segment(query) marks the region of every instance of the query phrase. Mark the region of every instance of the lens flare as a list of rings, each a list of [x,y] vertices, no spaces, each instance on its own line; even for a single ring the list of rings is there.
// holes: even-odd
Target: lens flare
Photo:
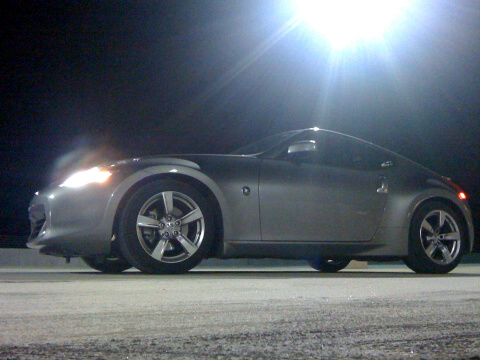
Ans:
[[[404,11],[411,6],[412,0],[333,0],[298,0],[293,3],[294,10],[301,21],[305,23],[323,36],[330,44],[333,49],[341,49],[358,42],[366,42],[377,39],[381,39],[384,34],[396,20],[400,18]]]
[[[103,170],[97,167],[84,171],[81,171],[76,173],[71,176],[59,186],[64,187],[76,188],[92,183],[103,183],[113,174],[109,171]]]

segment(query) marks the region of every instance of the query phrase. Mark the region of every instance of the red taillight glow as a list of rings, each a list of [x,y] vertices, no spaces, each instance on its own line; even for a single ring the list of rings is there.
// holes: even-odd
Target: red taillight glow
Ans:
[[[467,198],[466,194],[463,192],[459,192],[461,193],[458,193],[459,198],[462,200],[466,200]]]

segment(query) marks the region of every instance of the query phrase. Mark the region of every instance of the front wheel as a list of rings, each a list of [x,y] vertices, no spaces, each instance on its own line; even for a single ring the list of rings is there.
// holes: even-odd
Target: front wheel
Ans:
[[[159,180],[142,187],[132,194],[125,206],[119,221],[119,241],[122,254],[133,266],[146,273],[169,274],[177,274],[186,272],[198,265],[206,256],[212,244],[214,232],[213,220],[207,200],[193,188],[187,184],[172,180]]]
[[[460,263],[465,245],[465,232],[460,219],[456,213],[448,206],[439,202],[428,202],[421,206],[415,213],[412,219],[409,238],[409,252],[408,257],[404,259],[404,262],[409,268],[418,273],[443,274],[450,272]]]
[[[350,261],[351,260],[336,260],[320,259],[316,259],[314,260],[309,260],[308,262],[311,267],[316,270],[323,272],[330,273],[334,273],[344,269],[345,268],[349,265]]]

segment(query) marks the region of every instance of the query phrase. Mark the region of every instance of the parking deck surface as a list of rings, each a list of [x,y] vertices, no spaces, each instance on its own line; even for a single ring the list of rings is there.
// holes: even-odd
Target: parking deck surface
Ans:
[[[147,275],[132,271],[117,275],[108,275],[82,269],[0,269],[0,358],[19,359],[167,359],[349,359],[353,358],[404,359],[480,359],[480,265],[462,265],[450,274],[441,276],[417,275],[402,266],[370,266],[365,270],[349,270],[334,274],[319,274],[306,267],[264,268],[202,268],[185,275],[175,276]]]

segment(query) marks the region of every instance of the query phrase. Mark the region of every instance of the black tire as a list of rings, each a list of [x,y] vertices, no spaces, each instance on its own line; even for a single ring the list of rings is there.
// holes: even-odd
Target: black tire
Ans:
[[[133,266],[127,261],[119,256],[114,258],[103,256],[94,256],[90,257],[82,257],[82,259],[87,265],[93,269],[100,271],[104,273],[120,273],[131,268]]]
[[[146,185],[140,188],[131,195],[122,212],[119,221],[119,242],[121,251],[125,258],[134,266],[143,272],[159,274],[178,274],[187,272],[199,264],[206,256],[212,244],[214,233],[213,220],[208,202],[201,194],[189,185],[173,180],[159,180]]]
[[[330,273],[334,273],[339,271],[342,270],[348,266],[351,261],[352,260],[344,260],[346,259],[338,260],[320,259],[316,259],[314,260],[309,260],[308,262],[311,267],[316,270],[323,272]]]
[[[466,233],[461,220],[455,212],[448,206],[443,203],[434,201],[423,204],[419,207],[412,218],[409,237],[409,254],[403,261],[409,268],[418,273],[433,274],[444,274],[450,272],[460,263],[464,250]]]

